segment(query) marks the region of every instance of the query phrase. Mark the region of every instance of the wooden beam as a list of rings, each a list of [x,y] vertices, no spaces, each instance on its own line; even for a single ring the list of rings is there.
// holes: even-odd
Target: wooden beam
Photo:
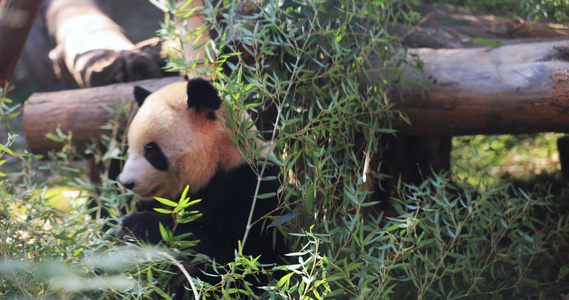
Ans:
[[[413,49],[408,52],[418,55],[425,63],[424,73],[407,70],[403,79],[425,84],[427,88],[419,85],[395,86],[392,99],[396,104],[395,108],[408,115],[412,123],[411,127],[403,122],[396,122],[393,126],[403,133],[417,135],[452,136],[474,134],[513,134],[555,131],[556,132],[569,132],[569,55],[552,48],[563,47],[568,41],[547,42],[519,44],[494,48],[454,49],[435,50],[431,49]],[[371,73],[372,81],[381,79],[382,73]]]

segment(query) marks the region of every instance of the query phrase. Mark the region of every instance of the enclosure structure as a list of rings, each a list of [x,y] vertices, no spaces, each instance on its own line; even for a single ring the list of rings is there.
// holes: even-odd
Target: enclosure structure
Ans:
[[[394,109],[408,117],[394,121],[393,128],[397,130],[397,137],[384,137],[391,147],[379,155],[387,162],[387,173],[411,183],[419,183],[424,175],[449,168],[452,136],[472,134],[511,134],[553,131],[566,133],[569,129],[568,74],[569,66],[568,55],[569,41],[562,40],[519,43],[497,47],[483,47],[463,49],[442,49],[420,48],[408,49],[408,61],[422,60],[423,70],[409,68],[400,80],[401,84],[393,87],[390,100]],[[58,128],[63,132],[73,132],[73,142],[80,146],[97,140],[105,131],[102,127],[111,118],[106,109],[131,100],[128,90],[135,85],[142,85],[154,90],[178,78],[114,84],[109,83],[164,76],[157,67],[164,65],[168,51],[182,51],[165,40],[136,46],[127,39],[116,24],[102,13],[92,0],[76,1],[52,0],[46,15],[49,29],[58,45],[50,54],[57,75],[72,77],[83,89],[33,94],[24,109],[24,129],[31,152],[42,153],[57,149],[62,145],[44,137]],[[200,32],[199,40],[187,42],[184,48],[186,61],[205,57],[204,49],[196,50],[193,45],[204,43],[209,36],[208,30]],[[377,85],[387,74],[373,71],[378,67],[360,76],[365,85]],[[199,28],[206,21],[200,13],[192,15],[188,21],[189,28]],[[201,6],[199,1],[193,1],[191,9]],[[97,30],[93,30],[93,24],[97,24]],[[79,17],[82,21],[74,24]]]

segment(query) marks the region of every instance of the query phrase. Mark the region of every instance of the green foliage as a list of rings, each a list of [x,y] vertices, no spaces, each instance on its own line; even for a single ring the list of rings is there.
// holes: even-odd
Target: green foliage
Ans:
[[[501,47],[501,44],[491,41],[487,39],[481,38],[475,38],[477,39],[473,39],[473,42],[484,46],[495,47]]]
[[[156,197],[155,199],[161,203],[172,208],[173,209],[154,208],[155,211],[162,213],[171,215],[174,222],[173,230],[168,230],[161,224],[159,224],[162,238],[167,245],[177,248],[188,248],[196,245],[199,241],[188,241],[184,240],[191,236],[191,233],[188,233],[180,235],[173,235],[174,232],[179,224],[189,223],[197,219],[203,215],[197,211],[186,211],[189,207],[201,201],[201,199],[190,201],[189,197],[186,196],[190,186],[187,186],[181,195],[180,199],[177,203],[167,199]]]
[[[559,174],[559,155],[557,149],[557,139],[564,134],[546,133],[529,135],[473,136],[458,137],[453,140],[454,148],[452,160],[452,171],[455,176],[463,178],[473,185],[480,185],[480,180],[490,185],[498,182],[503,184],[513,180],[529,181],[538,176],[552,175]]]
[[[196,298],[250,299],[260,297],[274,299],[326,299],[488,298],[505,299],[550,298],[566,292],[569,266],[566,255],[569,220],[559,212],[566,208],[543,185],[524,190],[500,179],[505,157],[510,162],[527,151],[527,138],[471,137],[456,139],[452,173],[437,174],[418,187],[399,182],[390,202],[395,214],[368,215],[365,211],[378,203],[368,201],[370,183],[390,177],[380,171],[381,164],[370,164],[371,157],[382,157],[382,136],[395,133],[390,124],[397,118],[407,119],[393,109],[388,93],[392,84],[413,84],[399,81],[404,68],[421,66],[420,61],[406,61],[398,38],[385,31],[392,19],[411,24],[420,17],[410,9],[418,1],[320,0],[267,0],[257,4],[241,1],[206,2],[208,28],[214,35],[214,41],[193,47],[207,49],[209,55],[188,61],[172,51],[169,69],[190,72],[200,59],[217,63],[204,74],[213,77],[227,102],[228,126],[250,163],[259,163],[259,180],[275,180],[263,174],[264,167],[273,162],[282,168],[285,183],[277,195],[281,200],[282,215],[249,220],[249,225],[274,226],[286,233],[290,250],[287,265],[267,266],[241,253],[248,231],[236,247],[235,260],[225,266],[187,249],[191,244],[161,227],[165,244],[155,248],[139,243],[118,246],[110,235],[122,210],[133,211],[119,183],[108,179],[94,187],[88,180],[84,166],[76,161],[88,154],[98,163],[108,165],[111,159],[123,160],[125,144],[118,119],[131,115],[129,105],[111,108],[117,117],[105,126],[112,134],[102,138],[108,151],[102,152],[95,145],[79,150],[72,143],[72,133],[57,132],[49,137],[63,143],[62,149],[43,163],[31,153],[12,151],[13,136],[1,146],[0,161],[16,158],[23,167],[0,182],[0,256],[0,294],[2,298],[130,299],[169,298],[168,284],[174,280],[187,280]],[[203,34],[205,28],[187,29],[183,19],[203,11],[189,8],[189,1],[177,6],[169,0],[151,0],[166,13],[161,35],[171,39]],[[168,207],[161,210],[180,222],[191,221],[200,215],[190,209],[195,200],[183,195],[178,199],[156,199]],[[65,214],[53,209],[45,190],[56,183],[80,191],[70,200],[71,210]],[[213,286],[190,276],[185,269],[186,262],[211,264],[210,274],[222,282]],[[274,281],[260,292],[248,282],[251,276],[262,276],[275,271]],[[1,121],[8,124],[18,111],[2,96]],[[38,171],[56,174],[47,182],[35,178]],[[240,114],[251,111],[260,130]],[[541,151],[551,151],[551,137],[546,137]],[[86,199],[93,199],[103,207],[89,209]],[[263,146],[254,142],[257,135],[270,142]],[[275,194],[257,194],[254,202]],[[268,159],[254,162],[264,152]],[[535,136],[531,142],[544,140]]]
[[[84,299],[145,299],[155,297],[168,299],[167,284],[176,277],[181,265],[178,259],[192,255],[190,259],[205,259],[177,247],[188,247],[189,243],[178,241],[179,236],[170,240],[168,246],[176,247],[173,251],[162,246],[151,247],[140,244],[118,246],[110,234],[116,226],[121,209],[128,211],[132,209],[114,180],[107,179],[96,186],[89,182],[84,165],[75,161],[89,154],[96,162],[108,165],[113,158],[123,159],[119,156],[124,143],[119,119],[132,114],[130,105],[111,108],[116,117],[105,126],[113,135],[101,137],[108,151],[102,153],[94,144],[84,149],[78,149],[72,144],[70,135],[59,131],[50,137],[63,143],[60,152],[50,153],[48,161],[40,161],[41,156],[23,152],[18,153],[9,149],[15,137],[11,136],[1,152],[0,160],[17,158],[22,168],[16,172],[8,173],[0,183],[0,230],[2,242],[0,246],[0,297],[4,299]],[[54,209],[50,199],[46,196],[48,188],[53,184],[66,186],[78,192],[68,198],[70,209],[64,213]],[[42,181],[35,178],[41,171],[53,174],[49,180]],[[88,201],[100,203],[101,207],[88,208]],[[183,201],[175,205],[184,208],[191,204]],[[3,122],[9,122],[5,118],[13,115],[0,114]],[[2,106],[9,112],[14,109]],[[188,221],[183,215],[182,222]],[[109,215],[102,219],[101,214]]]

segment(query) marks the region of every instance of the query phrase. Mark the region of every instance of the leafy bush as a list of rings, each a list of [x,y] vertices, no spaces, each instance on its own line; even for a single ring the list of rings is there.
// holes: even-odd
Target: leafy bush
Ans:
[[[394,132],[390,125],[393,118],[405,118],[392,109],[388,91],[391,85],[399,82],[402,69],[418,63],[406,61],[398,37],[389,35],[386,29],[392,20],[411,23],[419,18],[409,6],[415,1],[317,0],[310,1],[267,0],[258,5],[239,1],[206,3],[210,29],[216,34],[212,42],[204,45],[220,68],[208,71],[228,101],[230,111],[244,109],[255,112],[261,135],[266,137],[289,185],[279,191],[286,214],[272,221],[287,234],[291,252],[288,256],[289,265],[274,267],[282,273],[265,291],[265,298],[287,299],[355,298],[359,299],[426,298],[548,298],[566,291],[569,270],[566,257],[568,220],[560,211],[559,199],[543,189],[526,190],[494,180],[494,176],[482,173],[487,163],[482,160],[465,172],[437,174],[418,187],[398,182],[397,192],[390,202],[396,214],[367,215],[365,209],[378,204],[366,200],[369,195],[368,181],[378,182],[389,176],[380,172],[379,165],[370,169],[369,158],[382,152],[380,141],[383,136]],[[184,260],[210,260],[177,246],[172,236],[164,249],[135,245],[118,247],[108,235],[122,209],[130,209],[124,200],[124,191],[117,182],[106,180],[96,188],[87,182],[84,169],[71,158],[82,156],[68,141],[62,152],[53,154],[50,162],[40,162],[30,153],[16,154],[4,149],[1,156],[18,155],[23,164],[17,181],[3,180],[1,191],[2,261],[0,265],[0,290],[4,298],[27,297],[97,298],[101,299],[167,297],[167,285],[180,272]],[[217,291],[229,299],[250,299],[255,291],[247,284],[245,275],[262,272],[254,259],[237,253],[234,261],[226,266],[216,266],[212,275],[222,277],[222,283],[213,287],[192,277],[193,288],[203,299]],[[82,192],[73,199],[71,212],[61,213],[51,208],[45,192],[50,182],[36,182],[33,172],[39,168],[54,171],[60,181]],[[192,15],[167,0],[152,0],[167,13],[161,35],[170,38],[184,37],[189,31],[181,20]],[[118,129],[115,135],[103,138],[109,150],[103,154],[94,147],[86,149],[98,162],[109,163],[111,158],[123,159],[119,153],[124,144]],[[248,157],[253,158],[260,149],[250,148],[249,123],[235,118],[230,124]],[[97,208],[86,209],[87,195],[98,199],[110,217],[104,220],[91,217]],[[172,53],[171,69],[188,71],[193,65]],[[162,201],[181,210],[190,203],[182,198]],[[128,111],[129,107],[121,107],[116,114]],[[57,139],[69,141],[62,132]]]

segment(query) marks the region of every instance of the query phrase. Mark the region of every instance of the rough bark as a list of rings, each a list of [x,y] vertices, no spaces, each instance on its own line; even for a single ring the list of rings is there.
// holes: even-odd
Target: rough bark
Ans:
[[[54,68],[59,77],[65,78],[68,73],[81,87],[100,86],[115,83],[161,77],[161,72],[158,66],[148,54],[138,50],[135,46],[123,33],[121,28],[101,11],[94,0],[52,0],[48,7],[46,14],[47,27],[51,36],[55,39],[57,46],[50,53],[50,57],[54,64]]]
[[[552,131],[561,132],[569,132],[569,63],[567,54],[553,49],[562,49],[566,41],[521,44],[492,48],[434,50],[430,49],[416,49],[408,51],[416,54],[425,61],[424,74],[408,70],[403,79],[426,84],[427,88],[416,85],[396,86],[392,100],[397,103],[395,108],[408,115],[412,126],[397,121],[394,125],[401,133],[419,135],[451,136],[473,134],[514,134]],[[382,74],[373,72],[371,85],[375,79],[381,78]]]
[[[0,0],[0,87],[4,87],[9,80],[23,48],[27,37],[32,27],[42,5],[43,0]]]
[[[23,126],[28,145],[32,153],[45,154],[49,151],[62,149],[63,144],[46,138],[47,133],[55,134],[58,127],[63,133],[72,132],[72,140],[75,145],[81,147],[90,142],[97,142],[103,134],[109,134],[108,130],[101,128],[114,117],[105,107],[113,107],[133,101],[133,89],[136,84],[151,91],[155,91],[161,87],[173,82],[183,80],[178,77],[167,77],[167,78],[109,85],[108,86],[55,92],[35,93],[30,97],[23,113]]]

